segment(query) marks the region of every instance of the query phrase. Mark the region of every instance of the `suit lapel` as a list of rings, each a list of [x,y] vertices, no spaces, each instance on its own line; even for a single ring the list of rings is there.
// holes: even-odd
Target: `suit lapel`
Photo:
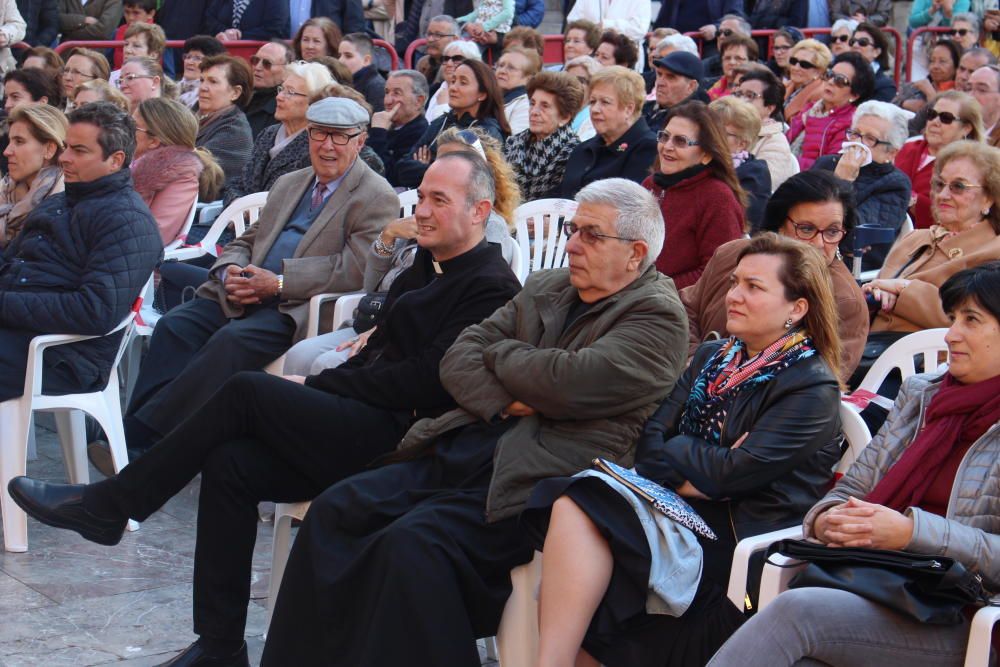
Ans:
[[[315,178],[310,168],[309,170],[303,170],[284,192],[272,190],[268,200],[275,196],[280,197],[275,214],[267,221],[268,226],[259,243],[255,243],[253,262],[258,263],[262,262],[294,212],[303,195]],[[261,223],[265,220],[261,217]]]
[[[337,189],[326,201],[323,208],[298,245],[293,257],[301,257],[308,249],[312,242],[322,234],[327,226],[337,218],[341,210],[352,197],[359,186],[362,178],[367,167],[360,158],[356,158],[348,173]],[[344,226],[343,221],[340,226]]]

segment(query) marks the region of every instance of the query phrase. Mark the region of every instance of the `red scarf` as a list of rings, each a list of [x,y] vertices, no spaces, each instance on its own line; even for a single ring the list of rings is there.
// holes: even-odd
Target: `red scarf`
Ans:
[[[948,373],[944,377],[941,387],[926,410],[924,425],[904,453],[866,497],[867,502],[880,504],[901,512],[910,507],[919,506],[940,468],[954,448],[963,443],[970,444],[983,435],[989,428],[1000,420],[1000,376],[969,385],[961,384]]]

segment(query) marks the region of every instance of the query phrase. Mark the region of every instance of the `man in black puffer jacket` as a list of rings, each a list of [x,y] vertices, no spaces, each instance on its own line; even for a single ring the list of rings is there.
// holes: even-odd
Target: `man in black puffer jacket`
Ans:
[[[26,218],[22,230],[0,255],[0,402],[22,395],[29,342],[37,335],[58,333],[102,336],[112,330],[128,313],[162,254],[162,243],[152,214],[133,188],[128,166],[135,149],[135,124],[126,113],[107,103],[93,103],[71,113],[66,148],[59,159],[65,174],[66,192],[48,197]],[[52,348],[46,352],[43,380],[47,393],[72,393],[97,389],[106,384],[122,334]]]

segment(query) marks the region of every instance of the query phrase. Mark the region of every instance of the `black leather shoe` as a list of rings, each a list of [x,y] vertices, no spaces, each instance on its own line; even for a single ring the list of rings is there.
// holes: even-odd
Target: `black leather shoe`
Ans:
[[[246,643],[244,642],[240,649],[230,656],[222,658],[210,656],[206,653],[199,643],[195,642],[182,652],[169,661],[161,664],[157,667],[250,667]]]
[[[13,500],[28,514],[41,522],[54,527],[72,530],[94,543],[110,546],[116,545],[121,539],[127,523],[127,518],[108,518],[96,516],[84,508],[82,504],[84,485],[50,483],[36,480],[23,476],[12,478],[8,485],[8,491]]]

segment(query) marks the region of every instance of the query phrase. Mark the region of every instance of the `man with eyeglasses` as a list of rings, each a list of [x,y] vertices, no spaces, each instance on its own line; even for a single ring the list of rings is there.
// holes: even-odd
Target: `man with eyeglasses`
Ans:
[[[653,62],[656,75],[654,90],[655,99],[648,102],[644,105],[642,113],[650,129],[654,132],[662,130],[671,108],[692,100],[699,99],[700,86],[703,73],[702,61],[696,56],[683,51],[675,51]]]
[[[424,74],[431,86],[429,93],[433,95],[441,83],[438,79],[444,50],[448,45],[457,39],[460,34],[460,27],[453,17],[448,15],[439,15],[432,18],[427,25],[425,36],[427,40],[424,55],[418,60],[415,69]]]
[[[970,77],[971,93],[979,103],[982,111],[982,117],[988,144],[995,147],[1000,146],[1000,107],[1000,69],[995,63],[978,68]]]
[[[752,26],[741,14],[727,14],[719,20],[718,25],[712,24],[704,25],[699,29],[705,45],[702,52],[704,71],[705,78],[714,79],[723,76],[723,66],[721,53],[726,42],[739,35],[750,39]],[[701,3],[705,0],[695,0]]]
[[[227,380],[188,419],[175,419],[176,428],[144,457],[126,467],[119,475],[93,485],[48,485],[20,477],[15,484],[17,497],[45,522],[77,531],[92,541],[113,546],[122,537],[127,515],[144,520],[201,473],[197,540],[194,559],[194,630],[200,639],[167,664],[174,667],[249,667],[244,637],[259,500],[308,501],[342,479],[365,469],[378,457],[390,453],[414,420],[439,417],[457,405],[442,385],[438,369],[443,355],[464,328],[478,323],[510,300],[521,287],[497,247],[485,242],[485,227],[496,189],[489,166],[477,155],[461,153],[441,157],[426,172],[414,218],[419,231],[413,263],[393,280],[379,324],[363,349],[343,365],[306,378],[243,372]],[[309,131],[314,154],[328,153],[345,136],[357,136],[353,119],[331,116],[336,109],[326,105],[318,111],[311,109]],[[344,190],[380,203],[359,210],[364,214],[399,205],[393,193],[356,187],[355,170],[365,166],[356,162],[331,198],[330,207],[342,206]],[[312,181],[322,185],[333,173],[317,167],[315,175],[292,174],[290,178],[306,186],[299,209],[308,205]],[[280,181],[272,194],[289,196],[292,206],[300,198]],[[377,241],[351,251],[380,254],[385,250]],[[300,667],[304,663],[283,656],[275,664]],[[446,665],[458,663],[406,661],[397,664]],[[653,338],[646,344],[658,348],[664,340]],[[366,659],[353,662],[352,667],[374,664]],[[386,643],[392,635],[380,634],[375,641]],[[324,274],[339,270],[327,261]],[[328,653],[324,665],[337,658]],[[320,264],[328,258],[308,258]]]
[[[296,59],[291,47],[284,41],[275,39],[261,46],[250,60],[253,73],[253,95],[244,112],[250,125],[254,140],[268,127],[275,124],[275,115],[278,87],[285,78],[285,66]]]

